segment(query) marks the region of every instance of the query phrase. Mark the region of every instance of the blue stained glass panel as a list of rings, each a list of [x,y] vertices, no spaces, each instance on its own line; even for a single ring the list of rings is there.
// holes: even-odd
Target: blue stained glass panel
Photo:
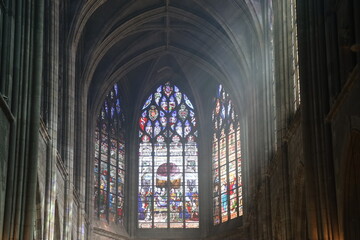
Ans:
[[[152,95],[150,95],[148,99],[146,101],[142,109],[143,109],[143,110],[151,104],[152,99]]]
[[[188,98],[185,94],[183,94],[184,100],[185,98],[185,103],[192,109],[193,109],[193,105],[192,104]]]

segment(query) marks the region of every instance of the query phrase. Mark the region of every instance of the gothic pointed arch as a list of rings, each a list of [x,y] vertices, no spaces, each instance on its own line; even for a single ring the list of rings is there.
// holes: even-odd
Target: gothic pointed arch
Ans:
[[[158,87],[148,98],[142,108],[139,120],[139,177],[138,200],[138,228],[199,228],[199,223],[198,164],[198,147],[197,142],[198,134],[196,112],[190,98],[171,82],[167,82]]]
[[[212,115],[213,131],[212,163],[213,189],[213,221],[214,225],[220,224],[243,215],[242,194],[242,176],[241,172],[242,164],[241,148],[240,125],[239,119],[234,104],[229,95],[224,89],[222,85],[219,85],[214,102],[214,107]]]
[[[119,84],[117,82],[111,89],[104,101],[98,116],[95,132],[95,152],[94,175],[94,201],[95,217],[99,219],[114,223],[123,223],[124,190],[125,170],[125,151],[124,128],[124,123],[125,119],[121,103]]]

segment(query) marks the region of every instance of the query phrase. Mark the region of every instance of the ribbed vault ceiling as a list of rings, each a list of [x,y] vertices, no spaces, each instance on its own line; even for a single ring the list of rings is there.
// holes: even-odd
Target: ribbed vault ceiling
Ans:
[[[90,97],[90,104],[98,104],[105,95],[110,86],[121,79],[125,95],[131,93],[134,98],[139,91],[135,90],[136,86],[150,86],[149,81],[161,80],[158,76],[161,69],[166,69],[166,77],[179,76],[184,78],[195,92],[217,82],[221,82],[230,88],[234,87],[245,90],[251,83],[254,59],[261,57],[262,45],[262,33],[261,18],[259,12],[261,5],[253,1],[244,1],[228,0],[224,1],[212,0],[135,0],[131,1],[117,0],[90,0],[79,6],[72,25],[71,48],[76,54],[74,58],[76,65],[76,80],[85,90]]]

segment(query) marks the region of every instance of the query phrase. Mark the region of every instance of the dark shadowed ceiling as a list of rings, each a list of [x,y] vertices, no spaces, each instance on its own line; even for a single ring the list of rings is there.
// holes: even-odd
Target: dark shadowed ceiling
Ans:
[[[90,106],[100,105],[103,98],[114,82],[120,81],[123,89],[123,94],[133,101],[140,96],[148,95],[147,91],[151,90],[156,82],[175,79],[189,87],[195,95],[209,91],[220,81],[230,89],[241,89],[245,92],[251,85],[253,73],[256,69],[256,60],[261,58],[263,45],[262,30],[261,4],[256,1],[232,0],[137,0],[130,1],[118,0],[90,0],[76,6],[73,23],[70,42],[76,69],[75,75],[77,84],[88,96]]]

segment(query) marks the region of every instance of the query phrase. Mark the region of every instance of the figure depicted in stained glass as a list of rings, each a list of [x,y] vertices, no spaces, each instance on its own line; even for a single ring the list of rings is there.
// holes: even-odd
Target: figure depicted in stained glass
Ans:
[[[179,88],[169,82],[159,86],[154,94],[151,94],[144,105],[143,110],[145,110],[139,118],[139,127],[140,131],[139,136],[140,141],[139,150],[139,181],[138,204],[138,228],[199,228],[198,166],[198,162],[196,118],[191,101],[185,94],[181,93]]]
[[[118,84],[115,84],[108,95],[105,99],[98,118],[95,133],[95,152],[94,175],[94,198],[95,216],[105,221],[117,223],[122,223],[123,219],[124,187],[124,178],[125,156],[124,139],[123,141],[124,131],[123,125],[124,123],[124,117],[120,103],[119,89]],[[144,127],[148,119],[144,117]]]
[[[233,104],[228,93],[226,93],[221,84],[216,94],[214,104],[214,108],[212,116],[214,134],[213,135],[212,162],[213,186],[213,221],[215,225],[238,217],[242,215],[242,198],[241,171],[240,124]]]

